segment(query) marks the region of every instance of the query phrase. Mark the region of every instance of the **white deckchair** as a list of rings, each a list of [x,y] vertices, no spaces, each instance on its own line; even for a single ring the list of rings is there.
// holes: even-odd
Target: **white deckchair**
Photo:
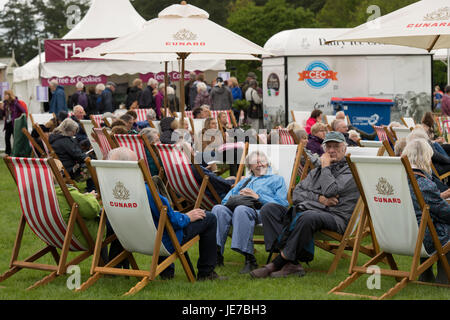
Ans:
[[[413,118],[411,117],[401,117],[401,120],[406,127],[409,128],[414,128],[416,124]]]
[[[291,113],[293,121],[296,122],[302,126],[303,128],[306,127],[306,122],[309,117],[310,117],[311,113],[311,111],[297,111],[291,110]]]
[[[450,251],[450,241],[445,246],[441,246],[429,213],[429,209],[424,200],[407,157],[370,157],[346,156],[351,168],[365,205],[365,209],[362,215],[360,226],[364,225],[366,221],[371,221],[380,249],[378,254],[362,266],[357,266],[358,250],[361,244],[363,230],[359,226],[356,238],[355,245],[349,270],[350,276],[329,292],[344,295],[355,295],[341,292],[364,274],[373,274],[370,267],[378,264],[382,259],[386,259],[391,269],[379,269],[381,276],[389,276],[396,277],[397,284],[379,297],[365,296],[374,299],[383,299],[391,297],[415,279],[439,259],[444,265],[450,280],[450,271],[445,254]],[[409,270],[405,271],[399,270],[392,254],[413,257]],[[437,252],[430,255],[426,252],[423,243],[425,230],[428,226]],[[410,181],[422,212],[422,217],[420,227],[418,226],[408,181]],[[419,258],[427,258],[427,260],[419,265]]]
[[[391,128],[395,135],[395,138],[398,140],[404,138],[406,138],[411,132],[410,128],[394,127]]]
[[[136,293],[152,281],[165,269],[179,257],[190,283],[196,281],[184,254],[189,248],[199,240],[199,235],[182,246],[178,241],[171,223],[167,215],[167,207],[163,205],[152,180],[144,159],[138,161],[92,161],[91,165],[95,168],[100,188],[100,192],[104,207],[102,212],[98,234],[96,241],[91,270],[92,276],[80,287],[79,291],[87,289],[104,274],[110,274],[126,276],[133,276],[143,278],[140,282],[126,293],[127,295]],[[100,251],[107,217],[124,250],[104,267],[98,267]],[[153,256],[150,269],[141,271],[131,253],[138,253]],[[159,212],[159,221],[158,226],[155,225],[146,190],[147,184]],[[175,251],[171,254],[161,241],[165,229],[168,233]],[[128,257],[133,270],[124,270],[113,267]],[[163,263],[158,264],[158,256],[167,256]]]
[[[90,143],[98,160],[102,160],[103,159],[103,155],[101,151],[100,147],[93,136],[93,131],[94,125],[93,125],[91,120],[80,120],[80,122],[86,133],[88,137]]]

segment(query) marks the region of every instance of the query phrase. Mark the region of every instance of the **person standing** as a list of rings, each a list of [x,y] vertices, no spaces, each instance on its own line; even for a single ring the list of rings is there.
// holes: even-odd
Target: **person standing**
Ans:
[[[86,93],[84,91],[84,84],[81,82],[77,82],[76,87],[77,91],[70,97],[69,106],[67,106],[71,109],[78,105],[82,106],[85,111],[88,109],[88,97]]]
[[[441,91],[439,86],[435,86],[435,90],[433,94],[434,110],[440,110],[441,108],[441,101],[444,95],[442,91]]]
[[[154,110],[156,106],[155,103],[153,92],[157,88],[158,84],[158,81],[152,78],[150,78],[147,83],[147,86],[142,93],[140,97],[139,103],[139,107],[142,109],[148,109],[153,108]]]
[[[113,82],[107,82],[106,87],[101,94],[101,98],[99,112],[102,114],[107,112],[111,112],[112,113],[116,109],[115,106],[113,95],[116,89],[116,84]]]
[[[131,88],[129,88],[125,104],[126,108],[126,109],[130,109],[131,105],[134,103],[138,105],[142,94],[143,83],[141,79],[134,79],[133,83]]]
[[[97,96],[95,87],[90,87],[88,90],[88,96],[87,94],[88,100],[88,106],[86,110],[85,108],[85,111],[88,117],[91,115],[95,115],[98,114],[97,100],[98,96]]]
[[[253,129],[258,130],[263,127],[262,119],[263,121],[262,99],[258,92],[258,82],[255,80],[250,80],[248,89],[246,90],[245,95],[246,100],[250,102],[250,106],[247,114],[248,118],[250,124]]]
[[[211,98],[209,93],[208,92],[206,84],[202,82],[200,82],[196,85],[197,89],[197,96],[196,96],[193,108],[202,107],[200,106],[206,105],[211,106]]]
[[[27,112],[24,107],[20,104],[17,98],[14,94],[12,90],[5,90],[4,93],[4,101],[0,106],[0,110],[2,110],[4,114],[4,121],[5,141],[5,154],[10,155],[12,150],[11,145],[11,137],[14,131],[14,123],[15,119],[19,118],[22,114]]]
[[[52,97],[50,102],[50,106],[49,113],[53,113],[57,114],[61,111],[68,111],[65,94],[64,89],[61,85],[59,85],[57,80],[55,79],[54,79],[50,81],[50,89],[52,93]]]
[[[233,103],[233,99],[231,91],[228,87],[224,85],[224,80],[219,76],[216,80],[216,85],[212,88],[210,96],[211,96],[211,110],[230,110]]]
[[[442,115],[449,116],[450,116],[450,87],[448,84],[445,89],[445,93],[442,99],[441,103]]]

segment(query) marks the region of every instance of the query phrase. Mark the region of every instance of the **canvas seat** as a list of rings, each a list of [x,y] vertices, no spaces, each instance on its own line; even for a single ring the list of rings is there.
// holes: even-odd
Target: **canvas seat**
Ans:
[[[67,268],[71,265],[77,265],[90,256],[94,250],[94,242],[87,229],[84,221],[78,212],[78,206],[71,196],[61,175],[53,159],[17,158],[4,157],[4,160],[18,188],[20,206],[22,213],[10,263],[10,269],[0,276],[0,281],[4,281],[22,269],[32,269],[50,272],[51,273],[28,288],[31,289],[48,283],[57,277],[66,273]],[[45,243],[45,247],[20,261],[19,257],[24,231],[26,226],[30,227],[34,234]],[[58,183],[71,210],[70,217],[67,225],[63,219],[56,194],[53,176],[57,179]],[[88,247],[84,246],[73,234],[75,223],[79,226]],[[49,252],[55,260],[55,265],[35,262]],[[71,260],[67,261],[69,251],[82,252]]]
[[[98,161],[103,159],[103,154],[95,138],[94,139],[93,130],[94,126],[90,120],[80,120],[80,123],[86,133],[87,136],[95,155]]]
[[[411,117],[401,117],[401,120],[404,125],[408,128],[414,128],[416,124],[413,118]]]
[[[199,235],[182,246],[179,243],[167,214],[167,207],[163,205],[144,160],[135,161],[91,161],[92,165],[95,169],[99,183],[101,196],[104,206],[101,216],[100,222],[91,269],[91,276],[86,282],[82,284],[78,291],[83,291],[90,287],[104,275],[132,276],[142,279],[126,293],[126,295],[135,294],[158,276],[164,270],[177,259],[180,259],[184,270],[190,282],[195,282],[194,275],[184,254],[187,250],[199,240]],[[104,267],[99,266],[100,250],[102,246],[102,240],[107,218],[124,250]],[[152,257],[150,268],[140,270],[132,253],[138,253]],[[156,228],[146,191],[147,184],[159,212],[159,222]],[[169,252],[162,242],[162,237],[165,229],[168,233],[176,252]],[[113,268],[125,259],[129,259],[132,270]],[[167,256],[163,263],[158,263],[158,256]]]
[[[146,121],[147,119],[147,114],[149,110],[150,109],[136,109],[132,110],[135,111],[137,115],[137,120],[135,120],[139,122],[142,121]]]
[[[384,299],[392,297],[408,284],[413,281],[423,272],[440,259],[445,267],[447,274],[450,280],[450,268],[445,257],[446,253],[450,251],[450,243],[441,246],[429,213],[429,209],[424,200],[407,157],[372,157],[346,156],[364,202],[365,206],[361,219],[361,225],[369,221],[374,228],[370,231],[375,234],[380,250],[375,256],[363,265],[359,267],[357,261],[362,239],[363,229],[359,227],[357,232],[354,249],[349,270],[350,276],[329,292],[342,295],[355,295],[367,297],[374,299]],[[376,265],[383,259],[387,260],[390,269],[380,268],[380,275],[395,277],[397,281],[395,285],[379,297],[346,293],[342,291],[356,281],[361,275],[374,273],[368,267]],[[430,254],[426,252],[423,244],[425,228],[429,229],[437,252]],[[418,226],[408,181],[412,182],[413,190],[418,200],[422,215],[421,224]],[[411,265],[404,271],[399,270],[394,258],[393,254],[412,257]],[[426,262],[420,263],[420,258],[426,258]]]
[[[278,128],[280,129],[271,130],[271,135],[270,133],[271,140],[271,144],[292,145],[298,145],[299,142],[297,137],[294,133],[293,130],[289,130],[284,128]]]
[[[304,128],[306,127],[306,123],[310,116],[311,115],[311,111],[297,111],[291,110],[291,114],[292,118],[293,121],[299,124]]]
[[[193,160],[193,155],[188,156],[184,151],[179,149],[176,145],[158,144],[154,146],[159,154],[169,186],[174,192],[182,197],[196,208],[201,208],[207,210],[211,210],[214,205],[222,202],[217,192],[209,181],[209,177],[203,173],[199,165],[195,164]],[[194,168],[202,179],[202,183],[200,185],[196,180],[190,164],[194,164]],[[213,197],[212,199],[205,193],[206,187],[211,193]]]
[[[113,149],[117,148],[117,144],[116,143],[108,132],[106,128],[100,128],[94,127],[93,130],[93,136],[99,147],[102,154],[102,159],[106,159],[109,152]]]
[[[34,125],[44,125],[51,120],[54,119],[56,124],[56,115],[53,113],[49,113],[31,114],[31,112],[28,116],[28,127],[30,131],[31,131]]]
[[[411,129],[409,128],[396,127],[392,127],[392,132],[394,133],[396,141],[403,138],[405,138],[411,133]]]

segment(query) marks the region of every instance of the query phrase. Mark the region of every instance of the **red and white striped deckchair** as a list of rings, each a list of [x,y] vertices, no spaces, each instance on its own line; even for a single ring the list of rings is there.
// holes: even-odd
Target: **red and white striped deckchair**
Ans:
[[[125,147],[133,151],[137,154],[138,160],[143,159],[147,165],[148,166],[147,158],[146,154],[145,149],[143,138],[139,135],[121,134],[123,135],[114,135],[114,138],[117,143],[119,147]]]
[[[280,129],[273,130],[271,134],[271,144],[291,145],[298,144],[291,131],[285,128],[278,128]],[[274,135],[273,133],[275,133],[275,137]],[[278,139],[278,143],[276,143],[277,141]]]
[[[227,120],[228,124],[230,124],[234,127],[236,127],[237,126],[235,118],[232,110],[211,110],[211,117],[217,119],[220,113],[226,113],[227,115]]]
[[[136,109],[132,111],[135,111],[137,114],[137,121],[143,121],[147,120],[147,114],[149,110],[150,109]]]
[[[104,122],[102,116],[103,115],[90,115],[91,122],[93,123],[95,129],[96,128],[101,128],[101,126]]]
[[[386,131],[384,126],[376,126],[374,125],[372,126],[377,134],[379,141],[389,141],[389,138]]]
[[[185,111],[185,116],[189,118],[194,119],[193,112],[194,111]]]
[[[68,266],[77,264],[93,254],[94,242],[90,235],[82,218],[78,213],[78,206],[71,196],[61,176],[53,159],[21,158],[15,158],[5,157],[4,160],[17,185],[22,213],[19,230],[18,230],[10,265],[10,269],[0,276],[1,282],[24,268],[37,269],[51,272],[52,273],[28,288],[29,289],[48,283],[57,276],[65,273]],[[24,229],[27,224],[34,234],[46,244],[45,248],[22,261],[17,260]],[[67,202],[72,209],[68,223],[64,222],[59,206],[54,185],[53,176],[56,178],[63,192]],[[89,248],[83,246],[81,242],[73,236],[73,229],[77,222],[88,244]],[[33,262],[50,252],[58,265],[43,264]],[[71,261],[67,262],[68,251],[84,251]],[[60,255],[56,250],[61,249]]]
[[[116,148],[116,146],[109,135],[105,128],[93,128],[93,131],[95,135],[98,144],[103,155],[103,159],[106,159],[108,154],[112,149]]]
[[[169,185],[174,191],[183,197],[188,201],[195,204],[195,208],[200,208],[207,210],[211,210],[214,205],[218,204],[222,201],[209,181],[209,179],[197,165],[194,165],[200,175],[203,179],[201,185],[196,180],[192,169],[190,165],[192,163],[188,158],[186,154],[175,145],[161,144],[157,144],[155,147],[159,153]],[[215,199],[211,199],[205,192],[207,187]]]

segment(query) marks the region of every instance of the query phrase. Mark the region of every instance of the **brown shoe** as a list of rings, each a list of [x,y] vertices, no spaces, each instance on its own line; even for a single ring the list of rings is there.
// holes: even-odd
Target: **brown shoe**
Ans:
[[[276,278],[280,278],[289,276],[294,275],[296,275],[300,277],[304,276],[306,273],[302,266],[300,264],[296,265],[295,265],[290,262],[286,264],[280,270],[276,272],[272,272],[269,277]]]
[[[264,266],[264,267],[251,271],[250,274],[252,278],[264,278],[268,277],[271,273],[277,270],[274,264],[273,263],[269,263],[269,264]]]

